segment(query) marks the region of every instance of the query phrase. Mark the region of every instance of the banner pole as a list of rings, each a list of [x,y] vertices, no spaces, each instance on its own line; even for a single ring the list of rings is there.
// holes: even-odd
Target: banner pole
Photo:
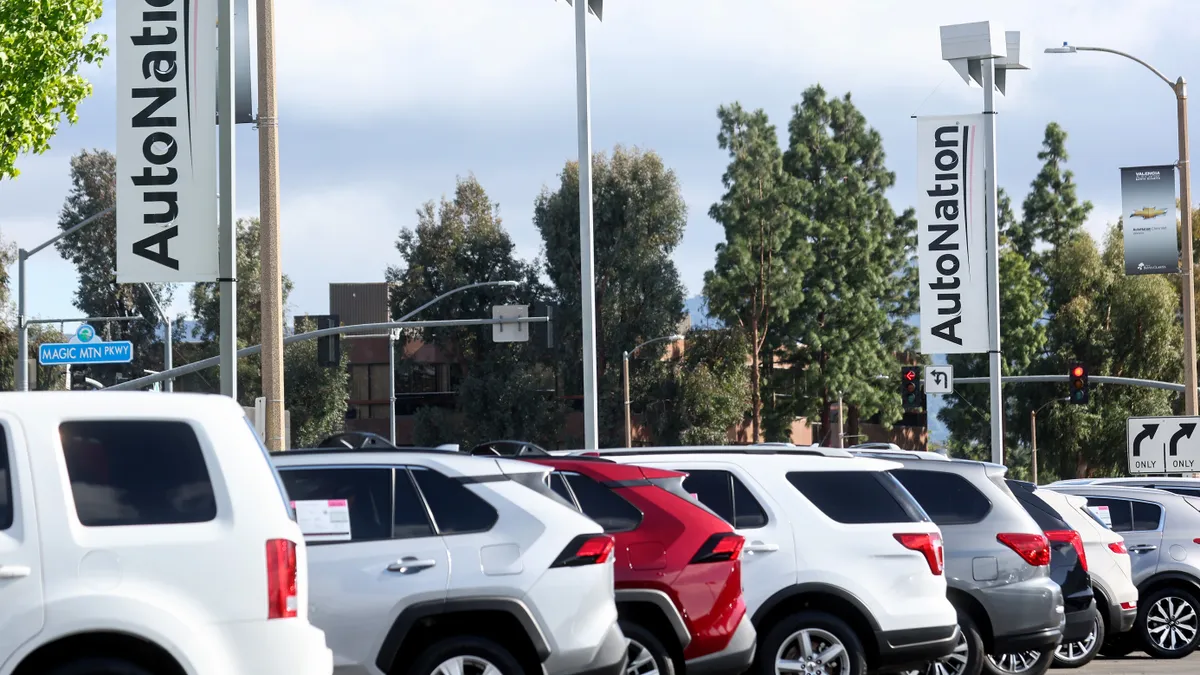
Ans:
[[[984,148],[986,156],[985,183],[985,217],[987,253],[987,298],[989,322],[989,381],[991,437],[991,462],[998,464],[1004,464],[1003,423],[1004,405],[1001,382],[1002,365],[1001,352],[999,282],[999,249],[996,169],[997,165],[995,133],[995,58],[984,58],[981,62],[984,96]]]

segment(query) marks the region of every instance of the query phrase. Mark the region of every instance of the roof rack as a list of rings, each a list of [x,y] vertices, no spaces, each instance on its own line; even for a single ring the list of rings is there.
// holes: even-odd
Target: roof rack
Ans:
[[[511,440],[495,440],[478,444],[469,450],[468,454],[501,457],[528,457],[532,456],[543,457],[552,456],[546,450],[531,442]]]
[[[398,449],[389,440],[376,433],[360,431],[352,431],[334,434],[321,441],[316,447],[321,448],[353,449],[354,450],[368,448],[372,449],[383,448],[391,450]]]
[[[757,444],[753,445],[719,446],[636,447],[603,449],[595,451],[574,451],[566,454],[572,457],[586,456],[582,453],[593,452],[599,456],[610,455],[661,455],[717,453],[755,455],[784,455],[813,456],[837,458],[853,458],[852,454],[843,449],[812,446],[789,446]]]
[[[926,451],[912,451],[900,449],[894,450],[885,450],[866,448],[859,446],[854,446],[848,450],[854,455],[878,458],[897,459],[915,459],[939,461],[950,461],[950,458],[938,453]]]

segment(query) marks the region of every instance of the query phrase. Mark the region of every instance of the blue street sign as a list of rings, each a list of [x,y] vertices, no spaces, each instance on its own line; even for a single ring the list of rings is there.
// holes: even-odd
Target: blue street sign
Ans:
[[[67,343],[43,344],[39,347],[39,363],[46,366],[84,364],[127,363],[133,360],[133,344],[128,341],[105,342],[97,336],[93,327],[83,323],[77,330],[74,337]]]

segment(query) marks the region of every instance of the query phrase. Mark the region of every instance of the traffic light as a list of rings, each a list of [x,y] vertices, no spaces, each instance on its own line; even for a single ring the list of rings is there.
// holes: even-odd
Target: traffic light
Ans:
[[[328,336],[317,338],[317,362],[322,367],[338,367],[341,362],[341,338],[340,333]],[[301,331],[304,323],[310,321],[315,322],[315,329],[320,330],[341,326],[339,315],[316,315],[310,316],[296,317],[296,330]]]
[[[920,379],[920,367],[910,366],[902,367],[901,384],[902,405],[905,410],[920,410],[923,406],[923,402],[922,389]]]
[[[1071,404],[1081,405],[1089,403],[1089,377],[1087,367],[1081,363],[1074,363],[1070,365],[1068,374],[1069,378],[1069,400]]]

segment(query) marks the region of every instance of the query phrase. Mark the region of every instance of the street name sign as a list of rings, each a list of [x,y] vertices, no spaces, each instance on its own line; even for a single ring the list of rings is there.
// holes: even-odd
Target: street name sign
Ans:
[[[1200,471],[1200,434],[1197,430],[1200,425],[1200,416],[1173,416],[1169,417],[1129,417],[1127,423],[1127,431],[1129,470],[1131,474],[1150,474],[1189,473]]]
[[[49,343],[40,345],[38,357],[40,364],[46,366],[85,364],[129,363],[133,359],[133,347],[131,342],[127,341],[106,342],[96,335],[94,328],[88,324],[82,324],[68,343]]]
[[[936,365],[924,367],[925,391],[926,394],[949,394],[953,393],[953,365]]]

